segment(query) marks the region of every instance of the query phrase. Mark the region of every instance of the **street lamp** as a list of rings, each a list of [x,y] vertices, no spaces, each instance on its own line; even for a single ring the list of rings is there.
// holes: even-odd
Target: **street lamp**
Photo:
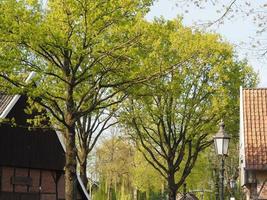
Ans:
[[[230,188],[233,189],[235,189],[236,183],[236,181],[232,178],[231,177],[230,181],[229,185],[230,183]]]
[[[220,197],[220,200],[224,200],[224,160],[225,156],[227,156],[229,142],[230,138],[226,132],[225,132],[224,128],[225,126],[223,121],[221,121],[220,124],[220,128],[216,135],[214,137],[214,141],[216,153],[221,157],[221,172],[220,176],[221,180]]]
[[[231,190],[231,195],[230,200],[235,200],[235,196],[234,198],[235,194],[236,180],[233,178],[231,178],[229,182]]]

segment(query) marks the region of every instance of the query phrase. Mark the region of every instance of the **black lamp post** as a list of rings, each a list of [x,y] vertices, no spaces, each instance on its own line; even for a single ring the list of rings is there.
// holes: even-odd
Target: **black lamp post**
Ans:
[[[220,177],[221,181],[220,192],[220,200],[224,200],[224,163],[225,156],[227,156],[229,142],[230,138],[226,132],[225,132],[224,128],[225,126],[223,121],[221,121],[220,124],[220,128],[216,135],[214,137],[215,148],[217,155],[219,155],[221,158],[221,170]]]

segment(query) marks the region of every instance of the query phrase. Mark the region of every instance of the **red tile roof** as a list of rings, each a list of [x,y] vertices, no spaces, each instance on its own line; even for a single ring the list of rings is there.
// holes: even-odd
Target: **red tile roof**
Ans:
[[[245,153],[246,169],[255,169],[260,170],[267,169],[267,88],[265,89],[243,89],[243,100],[244,134],[245,149]]]

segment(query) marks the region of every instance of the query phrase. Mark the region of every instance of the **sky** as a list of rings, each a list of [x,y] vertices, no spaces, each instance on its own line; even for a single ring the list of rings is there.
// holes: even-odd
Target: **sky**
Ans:
[[[252,0],[251,5],[239,4],[238,3],[232,7],[236,11],[228,14],[224,19],[222,24],[217,23],[205,29],[205,31],[214,32],[221,34],[224,40],[233,44],[237,56],[241,59],[247,59],[249,63],[259,75],[260,81],[258,87],[263,87],[267,88],[267,56],[262,56],[260,52],[260,45],[256,41],[264,41],[259,38],[267,38],[267,32],[260,36],[256,34],[257,28],[252,15],[247,16],[245,13],[251,9],[257,10],[261,5],[267,5],[267,0]],[[214,21],[220,17],[224,12],[225,7],[221,4],[212,5],[212,3],[202,4],[206,6],[202,9],[192,6],[184,5],[182,0],[157,0],[146,17],[149,20],[153,20],[153,18],[162,16],[167,19],[172,19],[178,16],[183,16],[183,23],[187,26],[202,28],[206,26],[208,21]],[[227,0],[222,1],[227,5]],[[229,19],[234,13],[234,16],[230,19]],[[242,5],[242,13],[240,10]]]

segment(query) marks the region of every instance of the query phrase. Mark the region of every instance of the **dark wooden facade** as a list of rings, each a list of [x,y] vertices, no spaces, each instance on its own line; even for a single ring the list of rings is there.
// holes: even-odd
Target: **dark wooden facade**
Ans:
[[[45,200],[51,200],[64,199],[64,176],[63,172],[51,170],[37,169],[29,168],[7,167],[0,167],[1,177],[1,186],[0,199],[3,200],[40,200],[38,199]]]
[[[15,127],[7,123],[1,123],[0,126],[0,200],[60,200],[64,199],[64,171],[65,157],[64,151],[56,133],[54,130],[47,130],[39,129],[29,130],[26,121],[29,116],[24,112],[26,105],[26,98],[21,96],[5,118],[11,119],[15,119],[16,123]],[[87,199],[84,194],[80,185],[78,185],[78,199]],[[0,115],[8,106],[5,100],[5,104],[0,105]],[[0,94],[0,103],[3,102],[5,96]]]

